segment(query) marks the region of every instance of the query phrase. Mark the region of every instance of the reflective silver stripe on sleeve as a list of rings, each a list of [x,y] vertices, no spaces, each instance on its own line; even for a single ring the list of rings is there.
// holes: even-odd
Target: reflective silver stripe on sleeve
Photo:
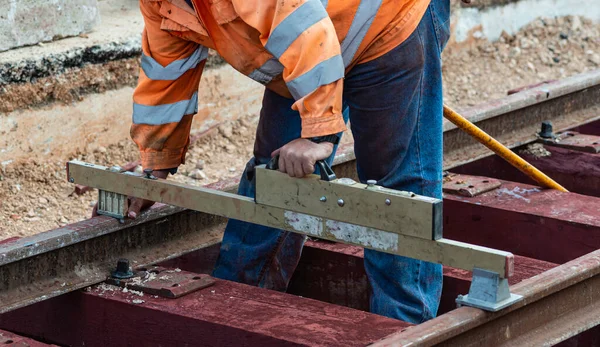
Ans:
[[[189,57],[171,62],[171,63],[164,67],[151,57],[143,54],[141,60],[141,66],[146,76],[153,80],[176,80],[187,71],[196,67],[200,62],[208,57],[208,48],[200,45]]]
[[[283,65],[275,58],[271,58],[260,67],[251,72],[248,76],[252,79],[260,83],[265,85],[271,82],[273,78],[282,73],[284,69]]]
[[[153,106],[145,105],[134,103],[133,108],[133,123],[136,124],[159,125],[178,122],[186,115],[198,113],[198,94],[196,91],[189,100],[184,100],[170,104],[166,104]]]
[[[272,54],[278,59],[296,39],[307,29],[324,18],[328,17],[327,13],[319,0],[309,0],[302,5],[286,17],[272,32],[265,47]]]
[[[380,7],[382,0],[362,0],[358,8],[346,37],[341,44],[341,50],[345,68],[350,64],[372,23]]]
[[[314,68],[302,75],[287,83],[288,88],[293,97],[297,100],[309,94],[319,87],[336,81],[344,77],[344,69],[342,57],[339,54],[318,64]]]

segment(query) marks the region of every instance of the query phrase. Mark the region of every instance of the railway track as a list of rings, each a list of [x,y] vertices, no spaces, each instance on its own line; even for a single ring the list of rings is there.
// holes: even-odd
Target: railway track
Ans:
[[[444,237],[515,253],[515,274],[511,279],[511,291],[524,296],[524,300],[497,313],[467,307],[455,308],[454,297],[468,292],[470,272],[445,267],[441,313],[436,319],[416,325],[368,314],[368,289],[360,247],[309,240],[287,295],[220,280],[208,287],[175,299],[133,294],[101,284],[120,258],[126,258],[138,269],[159,263],[162,267],[198,273],[210,273],[226,219],[169,206],[157,206],[137,220],[120,224],[109,217],[98,217],[23,239],[6,240],[0,246],[0,328],[11,332],[11,342],[23,335],[43,342],[65,345],[229,345],[462,345],[600,345],[600,172],[600,70],[596,71],[528,89],[498,101],[465,110],[461,113],[501,142],[520,151],[536,140],[542,121],[552,121],[554,133],[564,132],[560,141],[546,139],[539,152],[525,151],[522,156],[572,191],[565,193],[541,189],[449,123],[444,126],[444,168],[450,172],[445,183],[444,212]],[[339,149],[334,168],[339,177],[355,177],[354,157],[350,145]],[[215,183],[212,188],[235,190],[236,180]]]

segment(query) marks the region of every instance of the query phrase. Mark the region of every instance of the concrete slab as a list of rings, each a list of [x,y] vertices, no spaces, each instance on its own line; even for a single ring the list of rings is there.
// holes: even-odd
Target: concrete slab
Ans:
[[[0,47],[1,52],[16,47],[31,45],[63,37],[76,36],[82,33],[88,32],[100,21],[100,17],[97,0],[59,0],[49,1],[27,0],[11,0],[0,2]]]

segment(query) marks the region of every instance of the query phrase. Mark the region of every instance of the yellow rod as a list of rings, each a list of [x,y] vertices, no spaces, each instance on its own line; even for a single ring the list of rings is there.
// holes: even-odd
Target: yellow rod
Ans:
[[[564,192],[568,192],[565,188],[526,161],[508,148],[503,145],[492,137],[455,111],[444,105],[444,117],[477,140],[523,173],[543,186]]]

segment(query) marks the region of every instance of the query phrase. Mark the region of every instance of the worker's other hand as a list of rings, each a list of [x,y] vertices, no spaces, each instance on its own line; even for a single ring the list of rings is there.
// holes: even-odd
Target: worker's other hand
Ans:
[[[140,212],[145,210],[151,207],[155,202],[139,198],[132,197],[128,197],[128,206],[127,217],[134,219],[140,214]],[[166,179],[169,173],[169,170],[155,170],[152,174],[158,178]],[[92,213],[92,217],[98,216],[97,210],[98,204],[96,203],[93,209]]]
[[[333,144],[329,142],[315,143],[307,139],[296,139],[273,152],[272,156],[279,154],[279,160],[278,165],[281,172],[286,173],[290,176],[299,178],[311,174],[315,171],[315,165],[318,160],[322,160],[328,158],[331,154],[333,150]]]

